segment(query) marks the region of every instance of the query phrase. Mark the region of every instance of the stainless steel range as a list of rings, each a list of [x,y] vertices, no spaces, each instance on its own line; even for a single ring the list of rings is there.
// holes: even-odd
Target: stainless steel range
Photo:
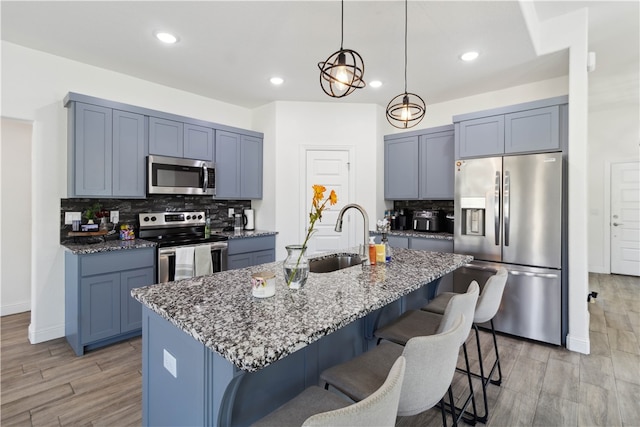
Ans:
[[[189,211],[187,212],[155,212],[139,214],[139,237],[143,239],[157,243],[157,277],[159,283],[173,281],[175,276],[175,253],[177,247],[209,245],[211,249],[213,272],[217,272],[227,270],[228,237],[221,235],[213,234],[205,238],[205,225],[206,217],[204,211]]]

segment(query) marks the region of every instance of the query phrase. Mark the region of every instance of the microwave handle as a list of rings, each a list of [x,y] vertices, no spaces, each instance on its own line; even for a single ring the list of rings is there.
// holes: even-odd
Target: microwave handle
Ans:
[[[203,185],[202,189],[204,193],[206,193],[208,185],[208,170],[206,165],[207,164],[203,162],[202,166],[203,172]]]

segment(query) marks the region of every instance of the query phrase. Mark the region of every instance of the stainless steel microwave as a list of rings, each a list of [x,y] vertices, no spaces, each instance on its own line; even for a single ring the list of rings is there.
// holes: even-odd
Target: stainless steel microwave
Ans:
[[[214,163],[209,161],[149,155],[147,166],[147,190],[148,194],[167,194],[190,195],[215,195],[215,170]]]

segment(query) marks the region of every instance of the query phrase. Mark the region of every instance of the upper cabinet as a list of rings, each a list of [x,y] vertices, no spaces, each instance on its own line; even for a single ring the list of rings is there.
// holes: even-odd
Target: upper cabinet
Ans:
[[[567,96],[554,98],[469,114],[454,116],[456,157],[460,159],[469,158],[556,151],[562,151],[566,145],[567,137]]]
[[[146,158],[147,154],[212,161],[216,163],[216,176],[217,198],[237,199],[262,199],[263,137],[261,133],[232,127],[69,92],[63,103],[68,109],[68,197],[133,198],[146,198]],[[216,145],[216,133],[221,139],[220,146]]]
[[[262,199],[263,144],[262,138],[225,131],[216,131],[215,157],[216,167],[216,199]]]
[[[452,200],[454,196],[454,138],[453,125],[440,127],[385,136],[385,157],[384,182],[385,200],[416,200],[420,199],[433,200],[439,199]]]
[[[144,116],[142,115],[84,103],[74,103],[69,114],[68,140],[69,164],[68,193],[70,197],[145,197],[145,166],[144,159],[145,147]]]

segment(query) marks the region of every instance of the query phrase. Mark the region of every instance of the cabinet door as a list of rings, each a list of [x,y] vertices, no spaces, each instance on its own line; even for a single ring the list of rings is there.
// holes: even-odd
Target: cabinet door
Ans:
[[[417,238],[411,237],[410,248],[416,250],[423,250],[439,252],[453,253],[453,240],[441,239]]]
[[[145,184],[145,131],[143,115],[123,111],[113,110],[113,171],[112,192],[113,196],[134,197],[144,198],[146,193]]]
[[[454,196],[454,174],[455,170],[454,159],[454,136],[453,132],[447,132],[420,136],[420,165],[419,169],[420,181],[419,199],[440,199],[453,200]]]
[[[153,155],[159,155],[183,158],[183,123],[154,117],[149,117],[149,153]]]
[[[505,153],[520,153],[542,151],[551,151],[560,150],[559,105],[514,113],[505,115]]]
[[[81,315],[80,323],[81,327],[81,340],[83,345],[119,334],[120,330],[120,273],[106,274],[82,278],[80,283]]]
[[[460,134],[459,139],[459,154],[461,158],[485,156],[500,155],[504,153],[504,115],[499,115],[460,122],[459,127]]]
[[[200,160],[214,161],[214,138],[213,129],[190,124],[184,124],[184,148],[183,157]]]
[[[262,199],[263,167],[263,140],[259,138],[244,135],[241,137],[240,150],[240,197],[243,199]]]
[[[229,255],[228,258],[228,269],[230,270],[244,268],[254,265],[253,260],[252,253],[241,253],[243,254]]]
[[[417,199],[419,195],[419,140],[418,136],[412,136],[403,138],[393,139],[385,141],[384,174],[384,187],[385,199],[392,200],[400,200]]]
[[[240,135],[234,133],[223,131],[216,131],[215,155],[216,163],[216,198],[240,198]]]
[[[123,333],[142,328],[142,307],[140,303],[131,297],[131,289],[153,284],[154,282],[154,268],[149,267],[140,269],[122,272],[120,277],[121,283],[120,308],[121,319],[120,324],[121,325],[120,332]]]
[[[275,262],[275,250],[266,250],[264,251],[259,251],[254,253],[253,260],[253,265],[265,264],[266,263]]]
[[[73,196],[110,196],[112,192],[112,109],[81,103],[75,103],[75,127],[74,132],[75,142],[74,147],[75,151],[73,160],[74,164],[70,165],[75,172]]]

